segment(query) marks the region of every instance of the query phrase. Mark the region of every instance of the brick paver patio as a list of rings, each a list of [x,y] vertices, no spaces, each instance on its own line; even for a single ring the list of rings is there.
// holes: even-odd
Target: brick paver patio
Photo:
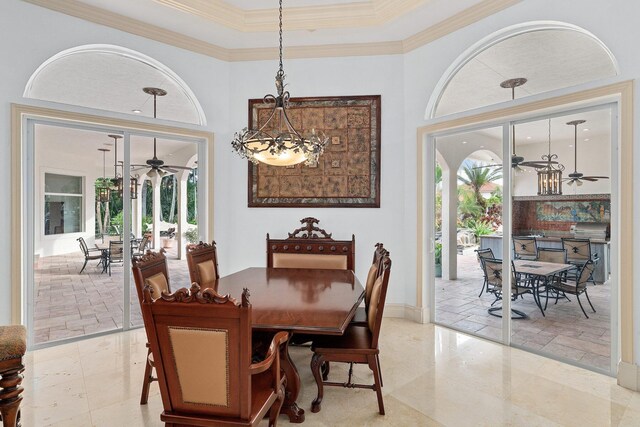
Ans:
[[[556,304],[551,299],[544,318],[530,295],[512,302],[512,307],[527,314],[528,319],[513,319],[512,324],[512,342],[516,345],[566,359],[603,371],[610,372],[610,282],[594,286],[589,284],[588,293],[597,313],[592,313],[583,295],[581,299],[590,318],[585,318],[574,296],[569,296],[571,301],[561,300]],[[458,255],[458,280],[436,279],[436,322],[448,325],[491,339],[500,340],[502,335],[501,326],[502,319],[489,315],[487,311],[494,299],[493,295],[484,293],[478,297],[483,281],[482,272],[474,254],[470,255]]]
[[[124,274],[130,274],[130,266],[113,265],[111,276],[102,272],[102,267],[96,267],[97,261],[90,261],[83,272],[79,274],[85,258],[78,249],[77,253],[37,258],[34,275],[35,288],[34,333],[34,343],[38,344],[105,331],[121,328],[123,323],[123,294]],[[186,260],[176,260],[176,248],[167,251],[170,280],[173,289],[189,285],[189,276]],[[135,285],[131,277],[131,326],[139,326],[143,325]]]

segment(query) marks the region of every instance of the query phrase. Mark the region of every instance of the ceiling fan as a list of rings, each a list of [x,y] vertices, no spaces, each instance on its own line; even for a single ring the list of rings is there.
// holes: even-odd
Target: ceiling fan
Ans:
[[[574,126],[574,172],[569,174],[568,178],[564,178],[563,181],[568,181],[566,185],[573,185],[574,183],[578,186],[582,185],[584,181],[596,182],[600,179],[609,179],[609,177],[603,176],[584,176],[584,174],[577,171],[577,126],[586,122],[586,120],[575,120],[573,121],[567,122],[567,125]]]
[[[517,155],[516,148],[515,125],[512,128],[512,148],[511,167],[517,171],[523,171],[522,167],[540,168],[550,164],[557,164],[557,161],[525,161],[525,158]],[[515,100],[515,88],[523,85],[527,82],[527,78],[514,78],[503,81],[500,85],[503,88],[511,89],[511,99]],[[501,168],[503,164],[489,164],[491,165],[480,166],[480,168],[485,167],[492,167]]]
[[[158,173],[161,177],[168,174],[173,174],[179,172],[179,170],[192,170],[192,168],[188,167],[172,165],[165,165],[164,161],[157,158],[157,142],[154,136],[153,141],[154,146],[153,151],[153,158],[146,160],[146,164],[132,164],[131,167],[137,171],[146,168],[150,169],[147,173],[148,176],[153,176]],[[156,102],[158,96],[164,96],[168,93],[163,89],[150,87],[146,87],[142,90],[148,94],[153,96],[153,105],[154,119],[157,118],[157,106]]]

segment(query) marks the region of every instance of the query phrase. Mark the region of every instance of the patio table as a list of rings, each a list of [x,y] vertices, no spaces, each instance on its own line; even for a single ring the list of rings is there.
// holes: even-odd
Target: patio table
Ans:
[[[514,260],[513,262],[516,273],[528,275],[533,279],[532,286],[534,300],[544,317],[545,315],[544,310],[540,301],[540,288],[542,283],[546,284],[550,278],[561,273],[569,270],[575,268],[575,265],[546,262],[531,260]]]

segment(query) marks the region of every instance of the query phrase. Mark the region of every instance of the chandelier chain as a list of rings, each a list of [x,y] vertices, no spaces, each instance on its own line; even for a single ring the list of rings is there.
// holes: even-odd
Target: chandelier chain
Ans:
[[[284,75],[283,66],[283,35],[282,12],[282,0],[279,0],[279,68],[278,75],[282,76]]]

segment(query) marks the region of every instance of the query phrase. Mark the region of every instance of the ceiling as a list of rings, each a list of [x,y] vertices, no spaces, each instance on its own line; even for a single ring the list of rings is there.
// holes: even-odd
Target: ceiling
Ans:
[[[337,44],[398,42],[431,28],[435,28],[452,19],[452,29],[458,28],[518,2],[519,0],[364,0],[356,1],[334,0],[290,0],[284,2],[283,23],[285,29],[284,40],[285,46],[303,46]],[[278,45],[278,2],[273,0],[59,0],[52,2],[45,0],[23,0],[35,4],[136,33],[142,25],[152,25],[154,29],[149,28],[148,35],[157,34],[158,30],[170,32],[174,40],[176,35],[192,38],[196,43],[206,43],[221,49],[239,49],[273,47]]]
[[[36,150],[43,150],[43,152],[55,152],[84,153],[87,163],[96,167],[98,171],[102,171],[103,165],[103,154],[97,150],[103,148],[112,150],[106,153],[106,173],[108,178],[113,175],[114,155],[114,139],[107,136],[112,132],[100,132],[57,126],[42,125],[38,124],[35,131]],[[186,166],[184,161],[178,160],[198,154],[196,143],[157,138],[157,157],[167,164],[179,166]],[[131,135],[131,151],[130,164],[144,164],[146,160],[153,157],[153,138]],[[121,138],[118,144],[118,160],[123,160],[123,140]]]

